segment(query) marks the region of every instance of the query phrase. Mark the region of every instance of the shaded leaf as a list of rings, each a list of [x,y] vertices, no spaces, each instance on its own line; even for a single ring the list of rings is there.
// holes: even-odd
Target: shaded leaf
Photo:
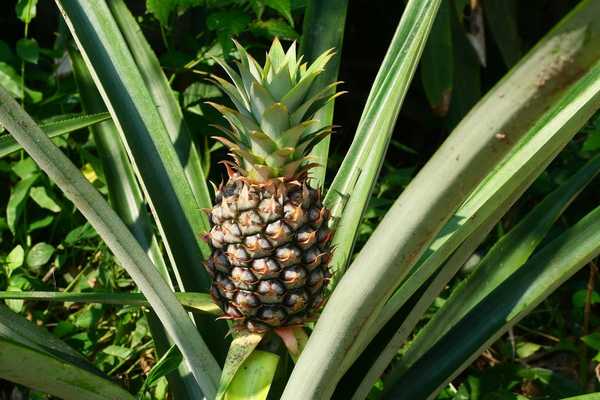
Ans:
[[[35,269],[40,267],[46,264],[50,259],[54,253],[55,249],[53,246],[43,242],[41,242],[34,245],[28,252],[26,258],[26,262],[28,266]]]
[[[161,357],[146,376],[144,383],[138,392],[138,396],[142,395],[150,388],[156,384],[159,379],[176,370],[183,360],[181,353],[176,346],[171,346],[167,352]]]
[[[430,105],[436,114],[443,116],[447,114],[450,104],[452,92],[453,78],[453,66],[454,62],[452,41],[451,16],[450,1],[444,1],[441,4],[423,52],[420,65],[421,79],[428,100]]]
[[[279,359],[279,356],[273,353],[257,350],[250,355],[239,369],[230,385],[224,398],[226,400],[266,400],[268,395],[269,390],[274,377]]]
[[[23,212],[26,200],[30,189],[37,180],[39,176],[36,175],[30,176],[20,181],[16,184],[11,192],[6,209],[7,223],[12,234],[16,235],[17,225],[18,221]]]
[[[299,37],[298,33],[287,23],[278,19],[270,19],[266,20],[261,20],[253,21],[250,26],[250,30],[254,35],[271,39],[276,37],[289,40],[297,40]]]
[[[16,51],[18,56],[24,61],[34,64],[38,64],[40,50],[37,41],[33,39],[22,38],[17,41],[16,46]]]
[[[218,394],[217,392],[216,400],[228,399],[227,395],[229,388],[238,372],[244,363],[251,355],[264,336],[263,335],[246,331],[241,331],[234,339],[229,349],[219,384]]]
[[[17,16],[21,21],[27,24],[30,23],[33,18],[35,18],[37,11],[37,4],[38,0],[18,0],[15,8]]]
[[[17,269],[21,267],[24,263],[25,257],[25,251],[21,245],[17,245],[7,256],[5,260],[5,267],[6,275],[10,278],[11,274]]]
[[[58,204],[48,193],[46,188],[42,186],[38,186],[36,187],[32,187],[30,191],[30,195],[33,200],[41,207],[54,212],[60,212],[61,208]]]

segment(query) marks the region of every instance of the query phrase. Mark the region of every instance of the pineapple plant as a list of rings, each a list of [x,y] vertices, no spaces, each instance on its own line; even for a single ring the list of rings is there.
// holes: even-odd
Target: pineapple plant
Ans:
[[[215,189],[215,206],[208,212],[212,227],[206,238],[213,250],[205,265],[212,279],[211,294],[216,304],[224,311],[225,318],[234,320],[252,332],[265,332],[273,328],[300,325],[311,319],[324,303],[324,292],[329,275],[327,267],[331,254],[330,214],[321,201],[321,190],[310,183],[310,170],[314,165],[308,155],[313,147],[331,132],[331,126],[322,127],[314,115],[323,105],[334,97],[331,93],[335,83],[317,91],[312,91],[313,84],[332,56],[333,51],[326,51],[309,66],[297,57],[295,42],[285,52],[280,42],[275,38],[262,66],[236,42],[241,61],[237,72],[225,63],[221,63],[233,83],[217,77],[212,77],[235,105],[237,110],[211,103],[229,123],[230,129],[219,127],[224,136],[215,137],[231,151],[233,162],[224,162],[229,180]]]

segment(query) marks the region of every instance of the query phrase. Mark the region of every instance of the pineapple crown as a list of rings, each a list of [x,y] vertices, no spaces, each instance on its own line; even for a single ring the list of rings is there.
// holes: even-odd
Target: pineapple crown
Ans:
[[[235,106],[236,110],[217,104],[209,103],[219,111],[229,123],[231,129],[216,127],[225,135],[215,138],[224,144],[231,152],[241,175],[258,182],[264,182],[270,179],[282,177],[292,179],[306,173],[314,164],[308,163],[308,154],[316,144],[331,133],[331,126],[322,127],[319,120],[314,119],[315,113],[327,103],[341,93],[335,93],[337,81],[317,91],[312,85],[334,54],[332,49],[325,51],[310,66],[297,56],[295,41],[285,53],[280,41],[275,38],[266,57],[265,65],[261,66],[239,43],[235,42],[241,60],[237,64],[238,73],[224,61],[216,60],[228,74],[231,82],[215,76],[212,77],[216,83],[229,97]]]

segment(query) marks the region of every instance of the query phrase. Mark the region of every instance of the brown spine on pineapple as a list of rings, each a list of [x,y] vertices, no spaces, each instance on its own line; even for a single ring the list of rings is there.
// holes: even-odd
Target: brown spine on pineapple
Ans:
[[[304,173],[294,179],[274,178],[265,182],[255,183],[229,169],[229,181],[217,189],[215,205],[210,212],[211,230],[206,237],[214,252],[205,265],[213,280],[211,294],[216,304],[224,311],[225,318],[238,321],[238,326],[244,327],[253,332],[265,332],[272,328],[301,325],[313,319],[324,303],[324,291],[329,278],[328,263],[331,257],[331,232],[327,225],[329,212],[322,204],[320,190],[311,188]]]

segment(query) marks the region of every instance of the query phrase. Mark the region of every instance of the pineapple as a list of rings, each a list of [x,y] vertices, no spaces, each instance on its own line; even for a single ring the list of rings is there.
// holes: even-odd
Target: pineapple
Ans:
[[[230,97],[237,110],[211,103],[229,123],[230,129],[219,127],[223,137],[215,137],[230,150],[234,162],[225,162],[229,181],[215,189],[215,206],[208,212],[212,227],[206,238],[213,251],[205,265],[213,280],[210,294],[228,319],[237,321],[237,326],[246,328],[252,332],[265,332],[275,328],[302,325],[313,318],[324,302],[324,289],[329,278],[328,263],[331,257],[329,220],[330,214],[321,202],[321,191],[310,186],[309,171],[315,164],[309,162],[308,154],[314,146],[331,132],[331,127],[321,128],[318,120],[313,119],[316,112],[336,95],[330,95],[337,82],[317,91],[312,90],[314,82],[332,56],[332,51],[326,51],[309,66],[296,56],[295,42],[285,52],[279,41],[275,38],[262,67],[236,42],[241,61],[238,65],[239,73],[225,63],[221,64],[231,79],[231,83],[218,77],[213,77],[222,90]]]

